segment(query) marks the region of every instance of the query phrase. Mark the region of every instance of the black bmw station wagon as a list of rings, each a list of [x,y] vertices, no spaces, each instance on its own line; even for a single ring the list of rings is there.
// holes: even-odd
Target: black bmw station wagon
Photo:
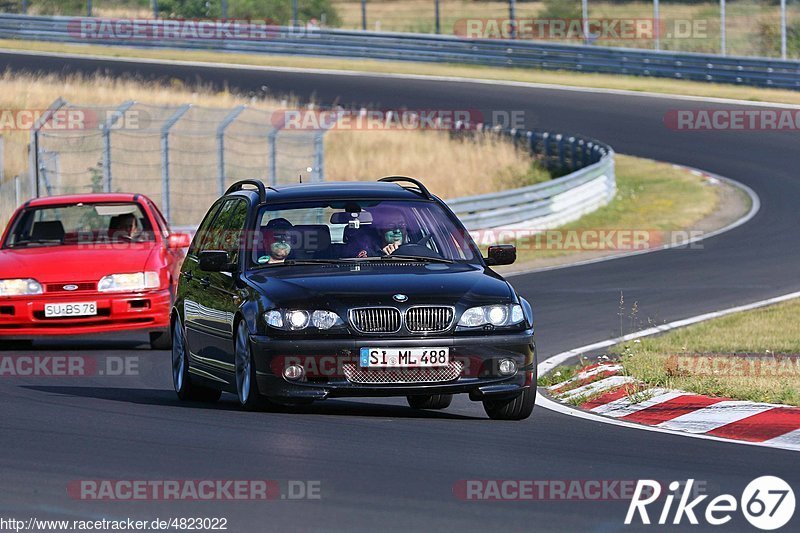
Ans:
[[[196,233],[183,266],[172,316],[172,363],[174,387],[180,399],[216,401],[223,391],[236,394],[243,408],[255,409],[277,404],[298,405],[328,398],[405,396],[413,409],[442,409],[448,407],[454,394],[467,393],[472,401],[481,401],[489,418],[519,421],[531,415],[535,398],[535,346],[532,308],[491,266],[514,263],[517,251],[510,244],[489,247],[486,259],[452,211],[414,178],[388,177],[375,182],[334,182],[267,187],[259,181],[247,180],[236,183],[209,210]]]

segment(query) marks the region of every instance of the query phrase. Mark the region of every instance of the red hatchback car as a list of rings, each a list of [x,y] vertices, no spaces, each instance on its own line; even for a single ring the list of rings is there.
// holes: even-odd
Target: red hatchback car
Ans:
[[[182,261],[191,239],[187,234],[172,233],[162,214],[151,200],[140,194],[86,194],[32,199],[17,209],[4,232],[0,254],[0,339],[28,341],[33,337],[102,333],[111,331],[148,330],[153,349],[170,348],[169,316]]]

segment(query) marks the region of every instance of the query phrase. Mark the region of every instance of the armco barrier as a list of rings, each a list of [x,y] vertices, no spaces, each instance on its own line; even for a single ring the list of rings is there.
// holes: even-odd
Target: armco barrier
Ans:
[[[150,33],[159,37],[127,38],[97,32],[89,36],[81,32],[81,22],[85,20],[100,24],[100,19],[0,14],[0,38],[73,43],[135,46],[145,48],[165,48],[253,53],[264,53],[458,63],[623,74],[783,88],[800,90],[800,62],[767,58],[740,57],[608,47],[559,44],[519,40],[473,39],[439,35],[277,27],[270,27],[264,38],[206,38],[200,37],[164,38],[164,26],[176,21],[148,20]]]
[[[446,202],[469,231],[495,228],[544,230],[556,227],[575,220],[611,201],[616,193],[615,162],[613,148],[592,139],[549,132],[534,131],[507,130],[498,133],[511,136],[519,143],[526,144],[532,155],[550,169],[559,172],[572,171],[554,180],[521,188],[483,195],[453,199]]]

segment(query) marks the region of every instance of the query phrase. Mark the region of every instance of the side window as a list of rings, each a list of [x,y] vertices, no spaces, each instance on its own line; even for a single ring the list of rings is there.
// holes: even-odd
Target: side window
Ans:
[[[201,249],[210,249],[204,246],[211,236],[212,234],[209,230],[218,213],[219,213],[222,202],[217,202],[208,212],[199,227],[192,242],[191,246],[188,252],[189,255],[197,255]]]
[[[242,243],[242,237],[246,224],[248,212],[248,203],[244,199],[228,201],[233,204],[230,210],[230,215],[224,225],[224,232],[220,244],[220,249],[228,251],[231,263],[238,263],[239,257],[239,253]],[[226,205],[224,209],[228,207],[227,202]]]

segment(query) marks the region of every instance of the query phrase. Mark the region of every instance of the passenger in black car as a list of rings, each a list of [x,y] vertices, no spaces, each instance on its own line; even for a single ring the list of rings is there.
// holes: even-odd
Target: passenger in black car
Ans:
[[[260,264],[272,264],[283,263],[291,252],[291,246],[287,231],[292,228],[292,224],[284,218],[277,218],[269,221],[262,230],[264,253],[258,257],[257,262]]]

